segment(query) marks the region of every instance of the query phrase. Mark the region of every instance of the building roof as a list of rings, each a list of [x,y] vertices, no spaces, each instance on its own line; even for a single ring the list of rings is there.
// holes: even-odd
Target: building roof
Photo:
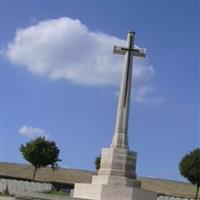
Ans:
[[[160,194],[171,196],[189,197],[194,197],[196,191],[196,187],[188,183],[168,180],[149,178],[145,177],[141,177],[137,178],[142,182],[142,188],[151,191],[156,192]],[[36,176],[36,181],[47,182],[54,182],[66,184],[83,183],[91,183],[92,175],[96,174],[93,172],[81,170],[71,169],[62,169],[54,171],[48,167],[46,168],[42,168],[38,169]],[[33,166],[29,165],[10,163],[6,163],[0,162],[0,178],[11,178],[27,180],[31,180],[33,173]]]

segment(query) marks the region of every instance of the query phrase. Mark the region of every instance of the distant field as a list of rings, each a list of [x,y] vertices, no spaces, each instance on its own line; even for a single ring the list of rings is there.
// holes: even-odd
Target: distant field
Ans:
[[[188,183],[176,181],[160,179],[143,177],[139,177],[138,179],[142,182],[142,188],[151,191],[156,192],[160,194],[183,197],[191,198],[194,197],[196,191],[196,187]],[[43,168],[39,169],[36,178],[37,181],[46,182],[53,182],[73,185],[75,183],[90,183],[92,179],[92,175],[94,175],[97,173],[88,171],[72,169],[61,169],[57,171],[54,172],[51,168],[47,167],[49,168]],[[33,172],[33,167],[29,165],[18,164],[12,163],[6,163],[0,162],[0,177],[15,178],[28,180],[32,180],[31,179]],[[200,193],[199,196],[200,198]]]
[[[45,168],[42,168],[38,169],[36,176],[36,180],[39,181],[46,182],[50,182],[69,183],[87,183],[91,182],[92,176],[96,173],[94,172],[81,170],[71,169],[64,169],[64,168],[54,171],[49,167]],[[17,177],[22,179],[31,180],[31,179],[33,175],[33,167],[30,165],[26,165],[11,163],[4,163],[0,162],[0,177]]]

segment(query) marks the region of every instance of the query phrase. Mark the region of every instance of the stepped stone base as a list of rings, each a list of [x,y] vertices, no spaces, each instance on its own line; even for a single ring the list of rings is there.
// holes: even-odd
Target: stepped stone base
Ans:
[[[107,185],[87,184],[75,184],[75,188],[76,188],[73,193],[73,197],[75,198],[79,198],[93,200],[157,200],[157,193],[147,191],[140,189],[127,186]]]
[[[141,186],[141,182],[135,179],[134,179],[123,177],[107,176],[99,175],[97,176],[93,176],[92,179],[92,184],[110,185],[127,186],[131,186],[136,188],[140,188]]]
[[[106,148],[102,149],[101,158],[101,164],[100,169],[97,176],[92,176],[92,184],[85,184],[79,183],[75,184],[75,186],[72,197],[92,200],[157,200],[157,194],[153,192],[150,192],[140,189],[141,185],[140,181],[136,180],[136,176],[135,172],[136,168],[136,159],[137,155],[136,152],[130,151],[127,149],[113,148]]]

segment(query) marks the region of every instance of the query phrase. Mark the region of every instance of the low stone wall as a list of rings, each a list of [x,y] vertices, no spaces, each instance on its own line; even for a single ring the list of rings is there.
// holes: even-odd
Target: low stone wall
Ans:
[[[0,179],[0,193],[5,194],[13,195],[18,194],[21,192],[47,192],[52,190],[52,186],[51,184],[43,183],[34,182],[22,181],[14,180],[4,179]]]
[[[157,200],[195,200],[191,198],[187,198],[179,197],[169,196],[159,195]]]

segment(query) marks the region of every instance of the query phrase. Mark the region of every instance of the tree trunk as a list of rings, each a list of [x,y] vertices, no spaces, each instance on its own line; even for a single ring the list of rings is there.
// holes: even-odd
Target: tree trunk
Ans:
[[[197,185],[197,190],[195,200],[199,199],[198,198],[198,196],[200,185]]]
[[[33,182],[35,180],[36,170],[37,172],[37,167],[34,167],[34,171],[32,179]]]

